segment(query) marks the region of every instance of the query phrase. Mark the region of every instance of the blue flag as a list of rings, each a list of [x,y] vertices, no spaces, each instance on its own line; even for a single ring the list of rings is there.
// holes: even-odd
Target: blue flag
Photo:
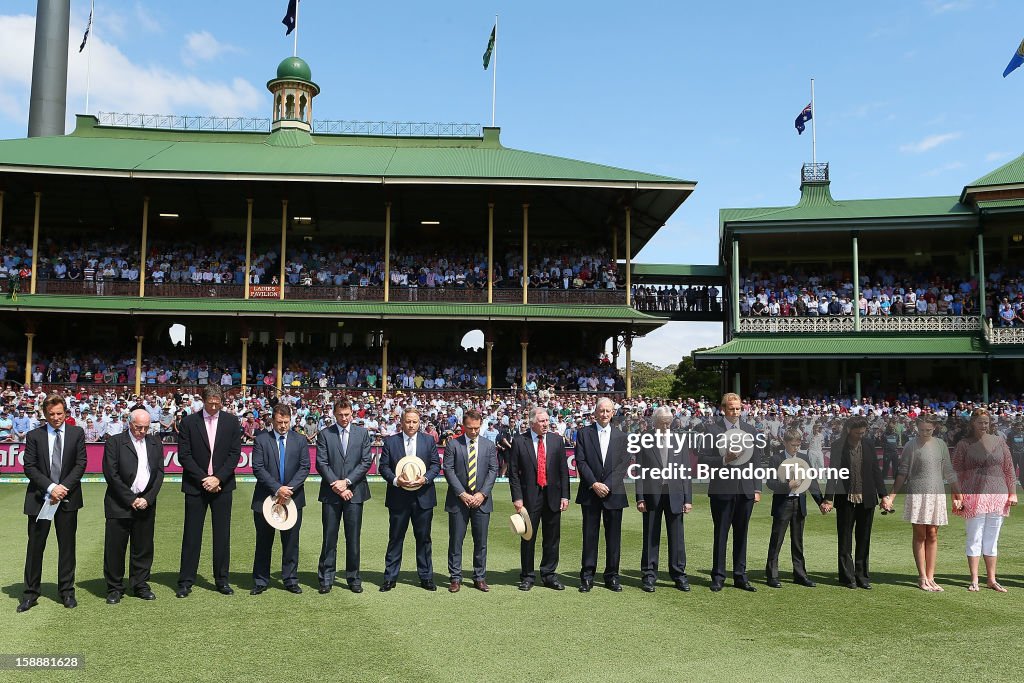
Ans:
[[[1004,78],[1024,63],[1024,41],[1022,41],[1003,73]]]
[[[91,9],[88,21],[79,50],[80,54],[86,46],[91,30],[93,19],[93,10]]]
[[[289,0],[285,17],[282,19],[282,23],[287,27],[286,36],[290,34],[296,27],[297,3],[298,0]]]
[[[805,124],[813,118],[812,105],[809,103],[799,114],[795,121],[795,127],[798,133],[801,134],[805,131]]]

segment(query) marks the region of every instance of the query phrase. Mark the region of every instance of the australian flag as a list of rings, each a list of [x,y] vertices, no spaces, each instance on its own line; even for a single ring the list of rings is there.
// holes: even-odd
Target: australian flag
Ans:
[[[1024,63],[1024,42],[1023,40],[1002,74],[1004,78]]]
[[[809,103],[800,113],[796,118],[795,123],[795,127],[798,133],[801,134],[805,131],[805,124],[813,118],[812,105]]]
[[[285,17],[282,19],[282,23],[287,27],[286,36],[290,34],[294,30],[296,26],[297,4],[298,0],[289,0]]]

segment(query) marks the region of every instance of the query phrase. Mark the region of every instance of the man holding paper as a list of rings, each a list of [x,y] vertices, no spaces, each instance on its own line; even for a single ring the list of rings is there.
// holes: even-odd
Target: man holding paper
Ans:
[[[28,541],[26,555],[23,597],[17,608],[17,612],[24,612],[36,605],[40,592],[43,557],[51,524],[55,528],[58,546],[58,589],[63,607],[72,608],[77,606],[74,589],[76,554],[77,511],[84,506],[80,484],[86,465],[85,433],[81,427],[65,424],[67,412],[63,396],[51,394],[44,400],[43,409],[46,423],[28,433],[25,446],[24,471],[29,481],[23,511],[28,517]]]

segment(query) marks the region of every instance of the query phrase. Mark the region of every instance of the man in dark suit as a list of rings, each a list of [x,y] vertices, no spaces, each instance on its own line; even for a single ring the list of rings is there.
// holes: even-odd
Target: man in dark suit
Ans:
[[[858,415],[847,419],[841,437],[831,445],[830,468],[849,470],[849,478],[845,480],[831,477],[826,481],[825,506],[826,513],[834,507],[837,515],[839,581],[845,587],[871,589],[869,570],[870,539],[875,505],[888,511],[892,509],[885,500],[887,492],[877,454],[877,446],[873,440],[865,436],[868,427],[866,419]],[[854,535],[856,539],[856,560],[852,554]]]
[[[202,393],[203,409],[182,419],[178,441],[178,455],[182,470],[182,490],[185,495],[183,535],[177,597],[184,598],[189,595],[197,573],[207,510],[211,511],[213,536],[213,572],[216,589],[223,594],[231,596],[234,592],[229,583],[230,537],[232,493],[236,486],[235,473],[241,451],[241,426],[237,417],[221,410],[223,403],[223,394],[220,385],[209,384],[204,386]]]
[[[605,397],[598,400],[594,413],[594,423],[580,430],[576,438],[575,460],[580,479],[576,501],[581,506],[583,527],[581,579],[580,592],[589,592],[592,588],[596,570],[601,523],[603,519],[605,529],[606,561],[604,576],[605,587],[615,592],[621,592],[619,569],[621,546],[622,511],[628,504],[624,481],[631,456],[626,452],[627,438],[621,430],[612,427],[611,420],[615,410],[613,401]]]
[[[107,584],[107,604],[118,604],[124,594],[125,553],[131,543],[129,583],[132,593],[141,599],[153,601],[156,597],[148,583],[153,560],[156,504],[164,475],[163,449],[159,437],[149,434],[151,418],[146,410],[139,409],[131,413],[128,431],[109,437],[104,447],[103,472],[107,487],[104,503],[106,522],[104,548],[104,574]]]
[[[654,592],[660,551],[661,523],[664,518],[668,543],[668,565],[669,575],[678,590],[689,592],[690,588],[685,571],[686,559],[683,516],[692,510],[692,478],[688,448],[678,449],[667,440],[673,419],[672,411],[664,405],[655,410],[653,417],[654,436],[662,434],[662,444],[647,448],[642,446],[636,462],[640,470],[636,479],[637,508],[643,515],[642,551],[641,555],[642,587],[643,592]],[[651,476],[651,470],[670,470],[676,474],[669,477]]]
[[[742,407],[741,397],[734,393],[726,393],[721,400],[722,417],[709,425],[705,439],[698,452],[699,461],[712,468],[708,491],[714,526],[714,552],[710,589],[714,592],[721,591],[725,580],[726,551],[730,528],[733,533],[733,573],[734,583],[737,588],[752,592],[757,590],[748,580],[746,570],[747,531],[754,504],[761,500],[761,482],[751,477],[734,479],[718,476],[718,469],[736,467],[735,462],[739,456],[735,451],[727,450],[725,455],[721,455],[719,447],[723,434],[731,429],[738,429],[754,438],[760,436],[755,428],[740,419]],[[755,440],[752,455],[749,461],[753,468],[761,467],[764,458],[762,444]]]
[[[65,423],[67,416],[66,403],[61,395],[51,394],[43,402],[43,413],[47,423],[27,433],[24,458],[24,471],[28,481],[23,511],[28,517],[28,538],[24,576],[25,590],[16,612],[24,612],[36,605],[40,590],[43,557],[51,524],[55,529],[58,546],[58,589],[62,604],[67,608],[77,607],[74,588],[76,553],[77,512],[84,506],[80,482],[86,466],[85,434],[82,428]],[[52,520],[35,520],[45,503],[58,506]]]
[[[251,595],[259,595],[267,589],[270,577],[270,565],[275,529],[267,521],[263,512],[264,501],[270,496],[281,505],[293,501],[297,509],[296,523],[292,528],[280,531],[282,546],[282,581],[287,591],[301,595],[302,590],[298,583],[299,538],[305,501],[304,483],[310,471],[309,447],[307,439],[303,435],[290,430],[292,411],[289,405],[279,402],[272,411],[273,431],[263,432],[255,438],[252,454],[253,473],[257,480],[252,500],[256,538]]]
[[[794,583],[808,587],[817,585],[806,574],[803,550],[804,523],[807,515],[806,492],[794,492],[800,485],[800,479],[779,479],[787,474],[779,468],[785,459],[796,457],[803,461],[803,466],[810,469],[811,465],[805,453],[798,451],[804,435],[798,430],[790,429],[783,435],[783,448],[769,459],[769,467],[778,471],[778,477],[768,479],[766,483],[773,492],[771,512],[773,519],[766,566],[766,582],[769,587],[780,588],[778,560],[788,527],[790,534]],[[814,477],[810,489],[812,497],[824,515],[824,499],[820,492],[818,481]]]
[[[440,472],[440,460],[435,439],[419,431],[420,417],[417,408],[405,408],[402,417],[402,432],[385,439],[378,469],[387,484],[385,504],[389,511],[389,537],[385,560],[384,578],[379,590],[383,593],[394,588],[400,570],[404,540],[411,520],[416,543],[416,564],[421,587],[430,591],[436,591],[436,585],[433,579],[431,533],[433,509],[437,503],[433,480]],[[396,472],[397,463],[405,456],[415,456],[424,462],[425,474],[410,482],[402,472]]]
[[[563,439],[556,433],[548,433],[550,417],[545,408],[533,407],[530,412],[530,428],[526,433],[514,436],[509,458],[509,479],[514,508],[517,513],[525,509],[530,517],[534,533],[529,541],[521,540],[521,569],[519,590],[529,591],[535,583],[535,551],[537,531],[542,530],[544,535],[540,571],[543,585],[554,590],[565,590],[556,574],[559,552],[560,530],[560,514],[569,506],[569,474]]]
[[[444,454],[444,475],[448,483],[445,508],[449,516],[449,545],[448,560],[450,579],[449,592],[459,592],[462,580],[462,549],[467,529],[471,523],[473,542],[473,586],[484,593],[489,591],[486,576],[487,538],[490,514],[494,508],[491,495],[498,471],[497,452],[494,442],[480,436],[482,416],[476,409],[465,410],[463,418],[463,434],[447,442]]]
[[[354,593],[362,593],[360,570],[360,537],[364,502],[371,497],[366,477],[372,463],[370,435],[364,427],[352,424],[353,414],[351,403],[346,399],[340,399],[334,405],[335,425],[320,431],[317,438],[316,463],[321,479],[319,499],[322,505],[323,542],[318,567],[319,593],[330,593],[335,578],[339,527],[344,524],[346,551],[345,575],[348,587]]]

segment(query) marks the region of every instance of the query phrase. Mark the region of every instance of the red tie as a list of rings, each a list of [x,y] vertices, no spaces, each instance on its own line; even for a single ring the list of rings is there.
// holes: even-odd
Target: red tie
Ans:
[[[539,435],[538,438],[537,454],[538,460],[538,469],[537,482],[540,487],[546,487],[547,483],[545,442],[544,435]]]

